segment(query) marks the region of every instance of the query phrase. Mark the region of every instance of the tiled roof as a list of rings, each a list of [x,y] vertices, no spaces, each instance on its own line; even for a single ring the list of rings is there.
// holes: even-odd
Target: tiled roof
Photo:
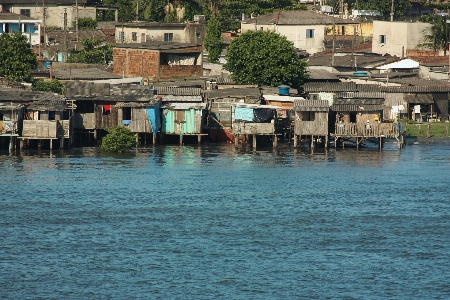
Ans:
[[[327,15],[306,10],[292,10],[288,11],[282,10],[250,19],[244,21],[244,23],[248,23],[252,24],[255,23],[259,25],[270,25],[274,24],[283,25],[330,25],[337,24],[335,25],[352,24],[359,24],[359,22],[347,19],[340,18]]]
[[[449,60],[448,56],[411,56],[407,58],[409,58],[414,60],[420,63],[421,65],[434,66],[449,65]]]
[[[355,82],[329,82],[325,83],[319,82],[312,82],[308,83],[305,83],[303,87],[304,91],[307,92],[355,92],[357,91],[357,87]]]

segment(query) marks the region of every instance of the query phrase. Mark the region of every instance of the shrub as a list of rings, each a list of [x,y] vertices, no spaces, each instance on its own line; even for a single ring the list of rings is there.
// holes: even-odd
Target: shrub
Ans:
[[[102,150],[108,152],[114,152],[121,153],[126,151],[132,148],[137,146],[135,135],[131,130],[122,126],[118,126],[111,128],[107,129],[108,133],[102,140],[101,147]]]

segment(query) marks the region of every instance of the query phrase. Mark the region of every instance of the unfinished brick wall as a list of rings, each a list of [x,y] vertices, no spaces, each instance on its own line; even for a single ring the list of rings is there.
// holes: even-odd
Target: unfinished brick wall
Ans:
[[[127,52],[127,61],[126,72],[125,76],[128,77],[134,77],[143,76],[143,53],[142,55],[143,50],[133,50],[129,49]]]
[[[424,50],[406,50],[406,56],[408,57],[415,56],[426,57],[430,57],[439,56],[439,52],[438,51]]]
[[[143,62],[144,62],[143,66],[144,70],[144,77],[151,77],[158,78],[159,57],[159,52],[157,51],[144,51],[143,54],[144,58]]]
[[[200,65],[161,65],[160,74],[160,78],[162,79],[166,78],[183,77],[198,76],[202,76],[202,66]]]
[[[126,68],[126,60],[127,50],[125,49],[113,49],[113,73],[116,74],[122,75],[124,71],[124,68]]]

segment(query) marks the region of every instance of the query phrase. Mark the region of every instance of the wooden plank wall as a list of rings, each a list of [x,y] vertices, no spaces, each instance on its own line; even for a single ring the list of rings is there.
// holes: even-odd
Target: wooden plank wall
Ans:
[[[233,133],[236,134],[251,134],[262,135],[267,134],[267,135],[271,134],[275,134],[275,128],[274,123],[247,123],[241,122],[239,123],[233,123]]]
[[[323,136],[327,136],[328,134],[328,122],[326,121],[305,121],[295,120],[294,130],[294,134],[299,135],[306,135]]]

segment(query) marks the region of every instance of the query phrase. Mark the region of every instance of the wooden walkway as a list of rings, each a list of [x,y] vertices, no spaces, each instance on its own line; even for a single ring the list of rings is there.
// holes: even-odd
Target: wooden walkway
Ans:
[[[329,134],[335,139],[335,148],[340,141],[343,148],[346,142],[351,142],[355,143],[357,148],[358,148],[362,140],[368,140],[377,143],[380,149],[382,148],[384,139],[389,138],[398,140],[399,149],[403,147],[404,143],[404,131],[401,131],[397,124],[389,123],[370,123],[370,128],[367,127],[367,124],[359,123],[335,123],[334,133]]]

